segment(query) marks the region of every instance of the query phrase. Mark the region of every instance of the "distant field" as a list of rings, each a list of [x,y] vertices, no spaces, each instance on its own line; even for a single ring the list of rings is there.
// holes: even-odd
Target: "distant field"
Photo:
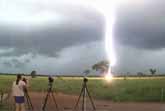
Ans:
[[[160,102],[165,101],[165,77],[127,77],[126,81],[125,79],[121,77],[113,79],[114,80],[108,83],[102,78],[95,77],[91,77],[89,78],[88,87],[92,96],[97,99],[103,99],[115,101],[143,101]],[[82,78],[80,77],[74,78],[76,77],[56,77],[54,83],[54,90],[55,88],[57,92],[62,92],[67,94],[78,95],[80,91],[82,82]],[[46,77],[37,77],[30,80],[30,86],[29,90],[32,91],[46,91],[48,82]],[[0,91],[6,92],[10,91],[13,80],[14,81],[16,77],[14,76],[8,76],[0,75]]]

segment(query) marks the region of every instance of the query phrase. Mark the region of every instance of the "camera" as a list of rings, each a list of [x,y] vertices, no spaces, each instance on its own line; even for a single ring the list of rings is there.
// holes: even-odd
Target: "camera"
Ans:
[[[49,81],[48,85],[48,89],[51,90],[53,85],[54,80],[53,77],[49,76],[48,79],[48,83]]]
[[[28,79],[24,78],[21,80],[24,81],[27,85],[27,80]]]
[[[25,84],[27,84],[27,80],[28,79],[24,78],[21,80],[24,81]],[[24,89],[23,89],[26,94],[27,92],[27,88],[25,86]]]
[[[54,80],[50,75],[48,78],[49,83],[53,83],[54,81]]]

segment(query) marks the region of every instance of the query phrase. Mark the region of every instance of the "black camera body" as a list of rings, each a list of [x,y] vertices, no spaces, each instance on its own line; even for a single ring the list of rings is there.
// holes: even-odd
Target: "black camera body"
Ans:
[[[25,84],[27,84],[27,80],[28,79],[24,78],[21,80],[24,81]],[[25,86],[23,89],[26,94],[27,92],[27,88]]]
[[[28,79],[24,78],[21,80],[24,81],[27,85],[27,80]]]
[[[48,78],[49,83],[53,83],[54,81],[55,80],[51,77]]]

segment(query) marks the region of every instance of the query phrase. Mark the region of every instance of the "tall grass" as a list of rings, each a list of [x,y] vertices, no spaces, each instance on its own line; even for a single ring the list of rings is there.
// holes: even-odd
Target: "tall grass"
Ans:
[[[158,78],[160,77],[153,78],[155,77],[143,78],[128,78],[125,80],[122,78],[117,78],[113,80],[114,81],[107,83],[104,79],[91,77],[88,82],[88,87],[91,94],[94,98],[99,99],[103,99],[115,101],[145,101],[156,102],[165,101],[165,78],[163,77]],[[79,94],[82,87],[82,83],[83,79],[81,78],[75,78],[67,77],[69,78],[61,77],[59,78],[55,78],[53,85],[53,88],[58,92],[62,92],[68,94],[77,95]],[[32,91],[38,91],[38,92],[47,90],[47,85],[48,83],[47,78],[43,77],[39,77],[32,79],[30,82],[30,86],[29,90]],[[9,91],[9,89],[11,85],[15,78],[14,76],[0,76],[0,90],[7,91]]]

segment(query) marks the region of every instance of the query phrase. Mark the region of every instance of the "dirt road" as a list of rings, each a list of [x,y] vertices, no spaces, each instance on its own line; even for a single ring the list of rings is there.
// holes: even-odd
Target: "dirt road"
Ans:
[[[165,103],[145,103],[147,102],[139,103],[131,103],[133,102],[128,103],[122,102],[124,103],[118,103],[109,101],[99,100],[94,100],[94,101],[96,107],[96,111],[165,111]],[[72,111],[76,103],[78,96],[71,95],[67,95],[60,93],[56,94],[55,95],[58,105],[60,111]],[[31,92],[33,93],[29,93],[30,97],[31,97],[32,103],[34,107],[35,111],[41,111],[42,109],[42,105],[43,105],[46,94],[47,93],[41,93]],[[52,97],[51,96],[48,100],[46,107],[46,111],[55,111],[57,110],[52,99]],[[90,103],[88,99],[86,99],[86,111],[92,111],[92,108]],[[78,106],[77,111],[81,111],[81,107],[82,103],[80,100],[79,108]]]

